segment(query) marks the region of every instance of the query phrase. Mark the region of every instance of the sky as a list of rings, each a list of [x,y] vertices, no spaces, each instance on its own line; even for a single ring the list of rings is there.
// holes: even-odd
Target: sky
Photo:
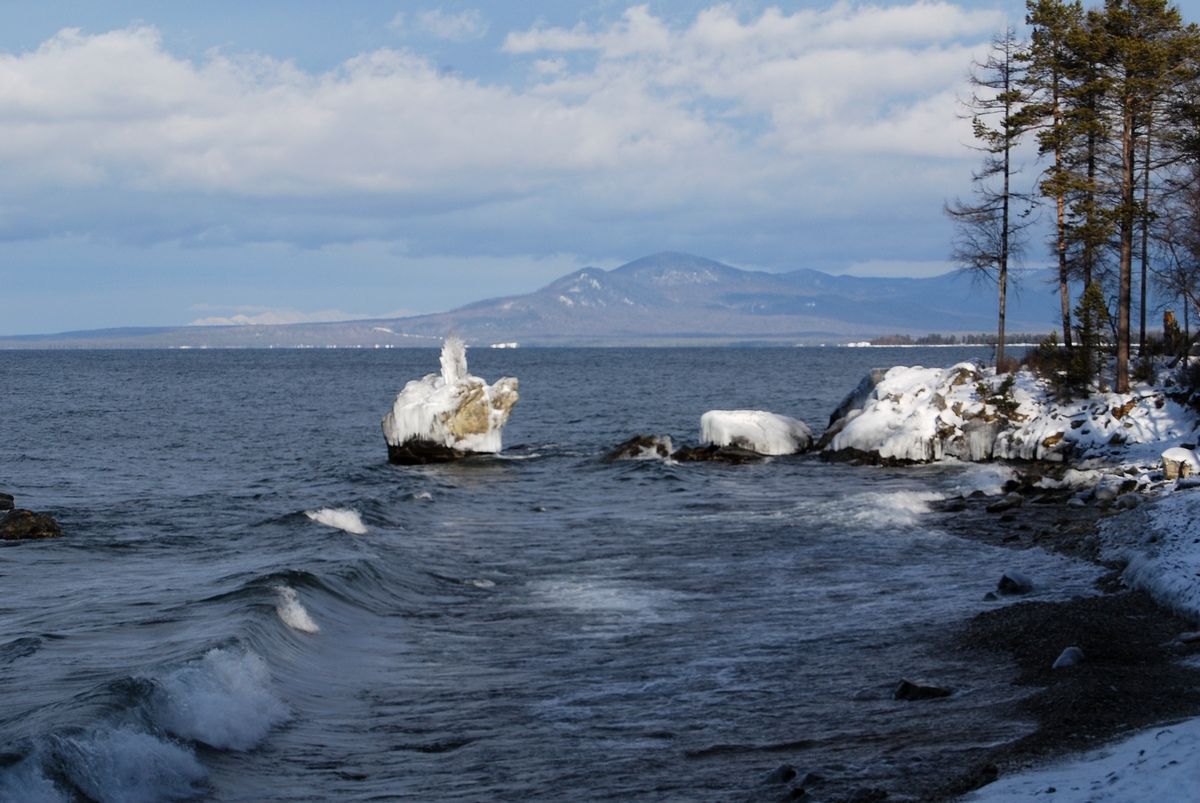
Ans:
[[[0,5],[0,336],[126,326],[310,321],[440,311],[487,297],[526,293],[582,266],[608,268],[666,249],[698,254],[744,268],[777,271],[805,268],[862,275],[931,275],[949,270],[951,228],[941,211],[945,200],[968,194],[977,155],[961,107],[969,67],[1006,24],[1021,25],[1023,3],[1000,0],[760,3],[756,2],[407,2],[284,0],[177,2],[166,0],[17,0]],[[1200,0],[1179,4],[1192,20]]]

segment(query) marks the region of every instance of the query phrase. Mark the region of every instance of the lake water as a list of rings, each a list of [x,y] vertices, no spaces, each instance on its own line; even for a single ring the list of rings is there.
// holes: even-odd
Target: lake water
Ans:
[[[53,512],[65,529],[62,540],[0,544],[0,800],[671,800],[764,800],[763,777],[785,762],[823,776],[815,800],[871,785],[903,792],[907,778],[953,765],[963,752],[1020,734],[1029,726],[988,715],[1009,694],[1008,668],[942,650],[946,630],[987,606],[982,597],[1007,566],[1038,576],[1050,595],[1087,590],[1095,570],[1060,557],[992,548],[942,532],[924,515],[930,500],[979,488],[998,490],[1003,470],[955,465],[901,470],[827,463],[808,455],[739,466],[601,460],[606,450],[636,433],[670,434],[677,443],[695,442],[706,409],[762,409],[806,419],[818,433],[843,395],[871,368],[897,364],[945,365],[983,353],[977,349],[555,349],[471,350],[470,369],[489,381],[510,374],[522,383],[501,456],[432,467],[390,467],[378,422],[405,381],[438,370],[435,350],[0,352],[0,489],[16,495],[18,506]],[[895,702],[890,691],[901,677],[933,680],[959,692],[933,705]],[[368,531],[350,533],[311,519],[321,509],[356,510]]]

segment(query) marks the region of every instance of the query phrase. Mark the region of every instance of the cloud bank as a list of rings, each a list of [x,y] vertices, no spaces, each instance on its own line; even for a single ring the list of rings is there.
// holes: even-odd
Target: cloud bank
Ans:
[[[850,258],[939,259],[941,198],[962,190],[969,167],[969,129],[956,113],[968,65],[1004,21],[995,14],[926,0],[893,6],[840,3],[824,10],[739,12],[735,5],[714,5],[683,21],[669,21],[638,5],[602,26],[534,27],[505,34],[500,52],[520,77],[503,81],[445,71],[430,57],[408,47],[365,52],[324,73],[308,73],[288,61],[215,49],[197,61],[171,53],[153,26],[94,33],[67,28],[29,53],[0,53],[0,173],[8,198],[0,203],[0,241],[78,236],[136,244],[178,243],[193,246],[278,242],[309,248],[367,240],[392,242],[404,254],[491,257],[561,253],[630,256],[675,247],[765,265],[823,267],[856,231],[877,237],[876,249]],[[490,29],[482,13],[428,11],[398,20],[400,27],[455,42],[478,39]]]

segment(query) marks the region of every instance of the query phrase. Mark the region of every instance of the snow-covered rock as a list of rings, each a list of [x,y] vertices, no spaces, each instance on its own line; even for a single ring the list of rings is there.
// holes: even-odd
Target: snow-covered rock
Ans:
[[[382,426],[389,449],[389,462],[407,464],[448,461],[476,453],[498,453],[501,449],[501,431],[518,399],[518,381],[514,378],[502,378],[490,386],[482,379],[468,374],[464,343],[458,337],[449,337],[444,342],[440,358],[441,374],[430,374],[419,380],[410,381],[397,396],[392,408],[383,419]]]
[[[807,448],[812,442],[812,430],[802,421],[768,412],[747,410],[710,410],[701,416],[701,441],[705,444],[721,447],[732,446],[763,455],[784,455],[797,453]]]
[[[1011,459],[1056,462],[1105,454],[1116,445],[1128,451],[1130,445],[1158,443],[1190,433],[1196,422],[1193,414],[1155,389],[1144,385],[1127,394],[1103,394],[1071,402],[1057,402],[1054,389],[1036,375],[1024,370],[1003,377],[972,363],[961,363],[950,368],[896,367],[888,370],[865,396],[852,394],[839,410],[846,410],[821,438],[821,448],[827,452],[867,457],[880,462],[920,463],[952,458],[969,461]]]
[[[1194,450],[1181,447],[1173,447],[1164,451],[1161,456],[1164,475],[1165,480],[1173,480],[1190,476],[1200,474],[1200,463]]]

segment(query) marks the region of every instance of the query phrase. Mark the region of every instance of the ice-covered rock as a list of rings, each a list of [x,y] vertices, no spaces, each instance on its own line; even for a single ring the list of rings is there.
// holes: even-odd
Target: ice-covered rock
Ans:
[[[468,374],[464,343],[458,337],[447,337],[441,352],[441,374],[430,374],[421,379],[408,382],[383,420],[382,425],[389,452],[389,461],[398,464],[414,464],[449,461],[477,453],[498,453],[501,449],[501,431],[518,399],[518,380],[507,376],[489,386],[483,379]]]
[[[887,463],[920,463],[952,458],[974,462],[999,459],[1055,462],[1110,455],[1116,445],[1129,454],[1164,440],[1185,437],[1195,426],[1195,415],[1159,390],[1143,385],[1126,394],[1105,393],[1069,402],[1058,401],[1055,387],[1025,369],[1005,376],[967,362],[948,368],[894,367],[876,381],[871,376],[844,402],[818,446],[827,453]]]
[[[797,453],[807,448],[812,442],[812,431],[803,421],[767,412],[748,410],[710,410],[701,416],[701,441],[705,444],[719,447],[732,446],[763,455],[785,455]]]

